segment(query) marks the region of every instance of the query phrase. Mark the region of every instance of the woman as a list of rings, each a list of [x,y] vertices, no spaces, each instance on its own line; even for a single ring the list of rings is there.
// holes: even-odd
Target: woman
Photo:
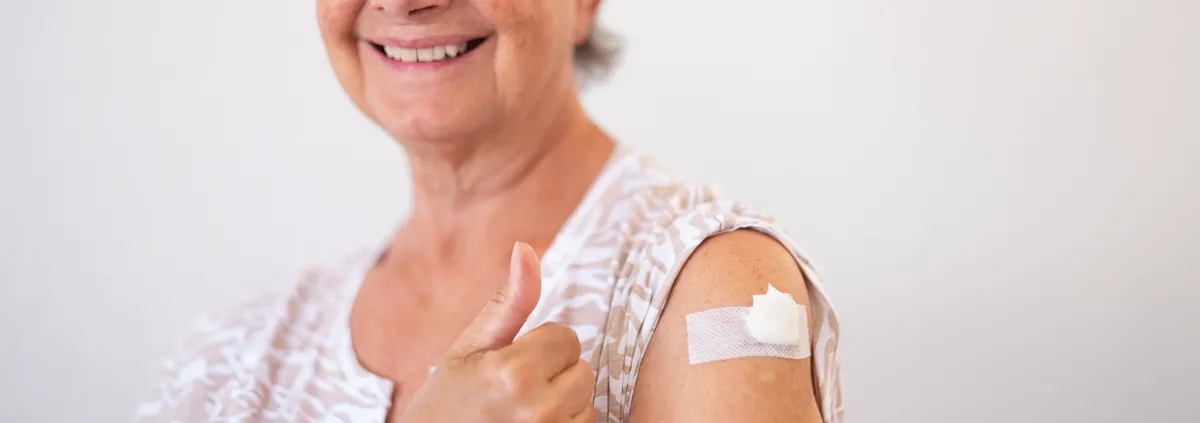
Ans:
[[[166,376],[137,412],[141,421],[436,422],[841,422],[836,320],[824,295],[793,243],[766,217],[700,186],[680,182],[631,149],[618,145],[585,115],[576,96],[576,72],[597,70],[585,59],[596,57],[591,37],[599,0],[317,0],[324,43],[340,83],[355,105],[403,146],[409,159],[414,187],[413,212],[382,245],[311,272],[289,290],[204,318],[166,368]],[[689,341],[685,315],[720,307],[746,306],[770,284],[806,307],[811,347],[802,358],[746,357],[689,365]]]

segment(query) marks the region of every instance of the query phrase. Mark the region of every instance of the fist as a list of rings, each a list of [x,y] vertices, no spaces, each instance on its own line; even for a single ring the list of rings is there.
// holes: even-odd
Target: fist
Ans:
[[[546,323],[513,341],[539,300],[541,286],[540,267],[536,254],[527,244],[519,243],[513,249],[508,283],[495,295],[454,343],[446,357],[423,387],[416,392],[400,421],[407,423],[571,423],[596,422],[592,402],[595,377],[589,363],[580,359],[581,345],[573,330],[559,323]]]

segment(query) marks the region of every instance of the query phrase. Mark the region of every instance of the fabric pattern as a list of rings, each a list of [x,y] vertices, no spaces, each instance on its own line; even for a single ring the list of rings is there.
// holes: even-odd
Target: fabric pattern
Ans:
[[[815,270],[789,237],[769,218],[704,186],[685,183],[665,171],[650,158],[622,145],[545,253],[542,261],[543,281],[542,298],[521,332],[552,320],[571,326],[582,341],[583,355],[598,373],[594,396],[598,422],[623,423],[627,420],[641,363],[677,275],[692,252],[708,237],[740,229],[753,229],[771,236],[790,250],[806,275],[813,319],[812,348],[813,383],[825,423],[843,423],[838,351],[839,324]],[[385,422],[392,394],[392,383],[363,369],[351,345],[348,315],[363,276],[381,252],[382,245],[364,249],[333,265],[315,268],[286,290],[199,319],[174,356],[164,362],[163,373],[148,399],[136,409],[138,422]]]

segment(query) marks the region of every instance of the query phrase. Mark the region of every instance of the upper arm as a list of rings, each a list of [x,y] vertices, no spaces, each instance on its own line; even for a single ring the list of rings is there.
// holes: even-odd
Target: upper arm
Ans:
[[[809,313],[809,334],[813,333],[811,307],[804,273],[790,252],[770,236],[751,230],[739,230],[710,238],[702,243],[684,265],[675,282],[654,334],[643,358],[636,383],[629,421],[633,423],[664,422],[717,422],[740,421],[771,422],[821,422],[822,418],[814,392],[811,358],[799,359],[764,357],[747,357],[693,365],[689,365],[685,315],[720,307],[751,306],[752,296],[766,293],[768,282],[789,295]]]

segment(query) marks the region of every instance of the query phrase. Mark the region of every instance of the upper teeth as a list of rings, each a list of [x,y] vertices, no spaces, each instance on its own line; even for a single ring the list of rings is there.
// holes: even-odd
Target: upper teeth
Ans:
[[[453,58],[466,52],[467,43],[462,43],[455,45],[448,45],[425,48],[415,49],[387,46],[383,47],[384,53],[391,59],[406,62],[430,62],[444,60],[448,58]]]

